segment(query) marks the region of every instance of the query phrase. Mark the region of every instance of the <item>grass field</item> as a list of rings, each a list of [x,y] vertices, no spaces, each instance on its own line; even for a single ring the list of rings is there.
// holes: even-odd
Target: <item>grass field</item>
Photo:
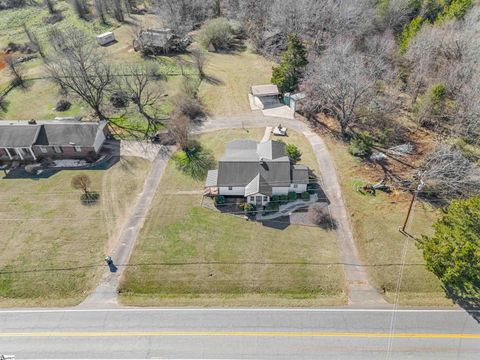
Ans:
[[[250,86],[261,84],[269,84],[270,82],[273,63],[247,49],[247,50],[236,53],[209,53],[205,72],[215,80],[213,81],[204,81],[200,87],[200,97],[212,115],[222,116],[235,115],[251,112],[248,101],[248,94]]]
[[[117,231],[132,203],[143,187],[144,180],[150,164],[145,160],[137,158],[123,158],[109,170],[69,171],[61,171],[48,178],[42,179],[0,179],[0,200],[2,207],[0,214],[1,231],[0,236],[0,306],[54,306],[73,305],[79,303],[85,295],[86,291],[93,287],[101,274],[105,269],[102,259],[111,245],[109,241]],[[92,180],[92,189],[101,193],[98,204],[87,206],[80,203],[80,192],[71,188],[70,183],[73,176],[79,172],[88,174]]]
[[[364,170],[362,164],[348,153],[344,145],[330,138],[327,143],[334,159],[353,228],[355,237],[361,256],[376,287],[381,291],[386,290],[385,296],[388,301],[393,301],[395,289],[400,267],[401,254],[405,238],[398,230],[402,225],[408,209],[410,198],[404,194],[394,195],[388,195],[378,192],[376,197],[360,194],[356,189],[359,184],[364,184],[369,181],[360,175]],[[405,270],[400,291],[400,301],[402,305],[422,306],[448,305],[452,302],[446,298],[439,281],[432,273],[426,270],[421,252],[415,245],[415,240],[411,239],[409,243]],[[416,237],[431,233],[431,226],[437,215],[436,210],[426,203],[417,202],[414,211],[413,220],[408,231]]]
[[[121,302],[134,305],[252,305],[302,306],[339,305],[345,302],[343,269],[338,264],[339,256],[334,232],[328,232],[316,227],[291,225],[281,230],[253,222],[246,222],[243,218],[217,212],[200,207],[201,195],[193,195],[185,191],[203,190],[203,182],[192,180],[177,170],[171,161],[167,168],[131,260],[130,266],[126,271],[121,287]],[[198,137],[204,146],[212,150],[217,158],[223,153],[225,141],[241,138],[262,139],[264,129],[252,129],[248,131],[237,129],[205,134]],[[312,149],[303,136],[293,132],[285,141],[297,144],[304,153],[302,162],[315,168]]]
[[[158,27],[158,17],[150,14],[144,15],[131,15],[124,24],[120,24],[111,19],[107,18],[108,24],[102,24],[100,20],[96,18],[89,21],[81,20],[75,15],[70,5],[63,1],[57,2],[56,7],[65,18],[54,24],[46,24],[45,20],[49,15],[42,1],[37,1],[40,6],[28,6],[18,9],[0,11],[0,48],[5,47],[9,42],[22,43],[29,42],[22,26],[24,23],[33,32],[44,46],[44,51],[48,54],[50,50],[47,39],[49,31],[53,28],[61,30],[71,27],[80,29],[90,35],[93,41],[95,35],[107,31],[113,31],[117,41],[109,46],[99,48],[107,54],[108,60],[116,66],[139,63],[156,62],[161,73],[170,74],[164,81],[159,81],[154,85],[161,89],[161,93],[169,95],[159,107],[161,114],[167,114],[171,106],[169,99],[178,93],[182,79],[176,57],[158,57],[146,60],[133,50],[133,42],[137,25],[144,27]],[[17,88],[11,91],[6,97],[6,109],[0,109],[0,119],[17,120],[33,119],[46,120],[59,116],[85,116],[91,113],[90,108],[72,93],[67,95],[66,99],[72,103],[72,107],[68,111],[62,112],[55,111],[55,105],[60,99],[65,98],[60,95],[57,86],[45,78],[47,74],[43,61],[39,58],[22,64],[25,79],[31,79],[27,83],[25,88]],[[113,116],[124,115],[124,119],[134,128],[138,118],[138,110],[132,105],[125,111],[114,111],[112,107],[108,113]],[[11,77],[7,68],[0,70],[0,93],[10,85]],[[121,67],[117,71],[121,73]]]

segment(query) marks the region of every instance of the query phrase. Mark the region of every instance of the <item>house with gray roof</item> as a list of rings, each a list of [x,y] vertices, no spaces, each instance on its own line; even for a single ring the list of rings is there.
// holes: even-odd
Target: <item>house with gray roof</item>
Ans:
[[[290,192],[301,193],[306,191],[309,180],[309,170],[307,166],[292,164],[289,158],[285,153],[285,144],[277,141],[258,142],[253,140],[235,140],[226,144],[226,149],[224,154],[218,162],[218,170],[209,170],[206,182],[206,193],[212,195],[235,196],[245,197],[246,201],[257,206],[265,206],[274,195],[286,195]]]
[[[63,119],[40,122],[34,121],[0,121],[0,160],[5,161],[36,161],[43,158],[62,159],[69,158],[78,159],[91,157],[98,154],[106,139],[106,122],[81,122],[77,120],[69,119]]]

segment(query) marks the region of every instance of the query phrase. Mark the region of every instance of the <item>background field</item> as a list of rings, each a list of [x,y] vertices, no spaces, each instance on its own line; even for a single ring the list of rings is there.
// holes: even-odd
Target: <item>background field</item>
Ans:
[[[340,304],[344,302],[344,279],[334,232],[328,232],[316,227],[277,224],[279,228],[265,226],[260,223],[246,221],[242,218],[200,207],[203,182],[193,181],[178,171],[170,161],[155,198],[121,286],[121,301],[127,304],[148,305],[174,304],[179,305],[312,305]],[[240,138],[262,139],[264,128],[246,131],[242,130],[229,130],[201,135],[198,139],[218,157],[223,153],[225,141]],[[304,137],[293,132],[285,141],[295,143],[302,149],[304,156],[301,162],[314,167],[312,150]],[[199,190],[198,196],[191,194],[192,190]]]
[[[106,270],[102,257],[108,252],[109,241],[116,233],[132,203],[143,187],[144,180],[149,167],[149,161],[137,158],[123,158],[109,170],[69,171],[61,171],[47,179],[10,179],[0,178],[0,227],[0,306],[50,306],[73,305],[81,301],[86,291],[94,286],[100,274]],[[100,192],[100,199],[97,205],[84,206],[80,201],[80,192],[70,188],[71,178],[80,172],[88,174],[92,181],[92,189]]]

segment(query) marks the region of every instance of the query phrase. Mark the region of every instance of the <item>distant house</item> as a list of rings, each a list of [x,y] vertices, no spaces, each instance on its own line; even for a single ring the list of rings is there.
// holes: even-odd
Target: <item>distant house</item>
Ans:
[[[18,160],[29,161],[35,161],[45,158],[70,158],[74,159],[91,157],[97,155],[105,142],[107,133],[106,122],[84,122],[63,120],[59,121],[53,120],[39,123],[19,121],[14,122],[6,121],[0,121],[0,160],[5,161],[14,161]]]
[[[289,157],[285,155],[285,143],[274,141],[258,142],[251,140],[234,140],[226,145],[225,153],[218,163],[218,170],[209,170],[206,185],[206,193],[211,195],[238,196],[245,197],[246,201],[257,206],[265,206],[274,195],[286,195],[290,192],[301,193],[306,191],[309,180],[309,170],[307,166],[291,164]]]
[[[251,86],[250,91],[251,96],[252,94],[254,105],[260,109],[264,109],[272,106],[279,105],[279,97],[280,93],[277,86],[278,85],[269,84],[267,85],[259,85]]]
[[[134,50],[149,54],[166,54],[170,52],[184,52],[191,42],[191,38],[187,36],[181,39],[170,29],[147,29],[141,31],[138,36],[133,42]]]

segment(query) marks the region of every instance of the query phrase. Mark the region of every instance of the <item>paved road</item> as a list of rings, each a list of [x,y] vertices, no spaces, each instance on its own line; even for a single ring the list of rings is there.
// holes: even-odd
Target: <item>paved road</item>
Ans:
[[[319,165],[324,191],[330,203],[329,209],[337,224],[337,239],[347,282],[348,304],[358,306],[368,306],[372,307],[387,304],[383,298],[370,283],[366,272],[359,258],[350,223],[343,198],[334,163],[324,142],[321,137],[310,129],[308,125],[301,121],[251,115],[249,116],[235,116],[211,119],[198,129],[198,132],[213,131],[228,128],[243,128],[281,125],[288,128],[292,128],[304,135],[311,144]]]
[[[437,311],[399,311],[393,339],[391,356],[387,357],[391,312],[387,310],[323,309],[139,309],[78,310],[25,310],[0,312],[0,353],[16,355],[18,359],[29,358],[217,358],[312,359],[478,359],[480,355],[480,328],[477,322],[464,312],[459,310]]]

